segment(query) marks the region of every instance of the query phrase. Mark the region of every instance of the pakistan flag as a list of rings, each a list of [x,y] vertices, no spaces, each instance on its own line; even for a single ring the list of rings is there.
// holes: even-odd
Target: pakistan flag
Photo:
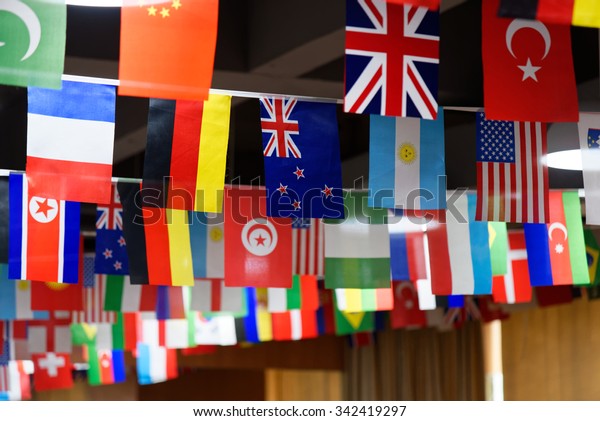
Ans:
[[[23,86],[37,86],[57,89],[61,88],[61,77],[64,66],[66,31],[66,7],[65,0],[0,0],[0,84]]]

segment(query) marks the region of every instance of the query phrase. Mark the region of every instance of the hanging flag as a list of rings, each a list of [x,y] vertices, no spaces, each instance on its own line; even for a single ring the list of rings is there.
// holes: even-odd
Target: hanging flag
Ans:
[[[419,308],[419,299],[418,292],[414,285],[411,281],[393,282],[393,301],[393,309],[390,313],[390,320],[392,329],[397,329],[411,327],[427,327],[427,320],[425,312]]]
[[[392,281],[410,280],[414,281],[427,278],[426,267],[423,226],[413,223],[407,218],[403,218],[397,222],[390,222],[388,229],[390,237],[390,261]]]
[[[590,282],[590,286],[600,285],[600,272],[598,264],[600,257],[600,247],[596,238],[593,231],[589,229],[584,229],[584,238],[586,249],[586,254],[588,266]]]
[[[351,191],[347,193],[345,199],[345,206],[347,210],[346,219],[342,220],[325,220],[325,288],[389,288],[391,280],[390,269],[390,239],[387,226],[387,210],[370,208],[366,206],[367,198],[366,192]]]
[[[266,288],[246,288],[246,299],[248,307],[248,314],[244,318],[239,330],[240,334],[242,331],[244,335],[243,341],[238,339],[238,342],[258,343],[271,341],[273,337],[272,322],[271,315],[268,311],[268,300]],[[236,325],[236,333],[238,329]]]
[[[41,281],[67,283],[77,283],[79,277],[80,243],[80,204],[75,202],[58,201],[54,199],[36,196],[29,193],[27,178],[22,174],[10,174],[9,178],[10,186],[10,231],[9,254],[9,279],[25,279],[33,281]]]
[[[108,312],[103,310],[106,291],[106,276],[98,275],[94,275],[94,266],[95,254],[84,255],[83,264],[83,311],[74,311],[72,315],[73,323],[109,323],[114,324],[116,321],[116,314],[113,312]]]
[[[97,206],[96,229],[96,235],[95,244],[96,250],[95,267],[94,271],[98,274],[121,275],[129,273],[129,266],[127,254],[126,243],[123,233],[123,210],[116,184],[112,184],[111,191],[111,200],[109,204]]]
[[[292,258],[291,254],[292,246],[291,221],[287,218],[276,218],[266,217],[266,202],[265,191],[261,189],[240,187],[242,188],[226,188],[225,193],[225,285],[230,286],[245,286],[290,288],[292,283]]]
[[[370,122],[369,189],[369,207],[413,209],[446,209],[445,155],[444,150],[444,126],[443,109],[440,109],[436,120],[425,120],[417,118],[400,118],[372,115]]]
[[[4,357],[0,353],[0,400],[16,401],[29,400],[31,399],[31,387],[30,376],[26,368],[26,362],[21,360],[8,360],[4,361]]]
[[[532,288],[530,283],[525,236],[523,231],[512,231],[508,233],[509,251],[505,258],[506,262],[507,271],[505,275],[498,275],[493,277],[493,289],[492,293],[494,302],[511,304],[518,303],[529,303],[532,299]]]
[[[175,287],[159,286],[157,293],[156,316],[157,320],[176,319],[186,319],[186,310],[189,310],[189,291],[188,287]]]
[[[385,0],[389,3],[396,4],[404,4],[418,6],[426,7],[432,10],[438,10],[440,5],[440,0]]]
[[[231,346],[237,344],[236,329],[235,320],[233,316],[229,315],[217,316],[208,318],[203,316],[200,312],[195,317],[194,333],[195,343],[199,345],[208,345]]]
[[[507,264],[508,242],[507,224],[502,222],[489,222],[488,227],[492,275],[494,276],[499,275],[503,275],[507,273]]]
[[[336,304],[334,309],[335,321],[335,335],[346,335],[361,332],[370,332],[375,330],[375,312],[366,312],[350,313],[339,311]]]
[[[282,313],[291,310],[297,310],[302,308],[301,283],[301,279],[299,275],[294,275],[291,288],[268,288],[268,311],[271,313]]]
[[[112,325],[103,323],[97,326],[97,331],[94,342],[88,348],[88,362],[89,366],[88,373],[88,383],[91,385],[102,385],[120,383],[126,381],[126,371],[124,354],[123,350],[113,350]]]
[[[336,303],[340,311],[352,313],[360,312],[387,311],[394,309],[394,297],[392,288],[358,289],[335,289],[336,297]]]
[[[161,207],[186,210],[222,213],[222,204],[229,131],[231,96],[211,94],[207,101],[196,101],[151,99],[148,118],[148,127],[143,176],[143,188],[153,188],[160,191]]]
[[[600,218],[598,215],[600,212],[600,175],[597,164],[600,157],[600,113],[581,113],[579,119],[578,127],[581,153],[582,157],[582,166],[585,196],[584,200],[585,204],[585,223],[591,225],[600,225]]]
[[[443,224],[434,219],[428,225],[427,229],[428,247],[430,259],[432,291],[436,295],[457,295],[490,294],[492,290],[492,278],[488,231],[488,223],[475,221],[475,212],[477,198],[474,194],[464,193],[454,200],[454,211],[446,213],[447,222]]]
[[[21,320],[42,319],[47,318],[47,312],[33,311],[31,307],[31,282],[23,280],[11,280],[7,279],[7,269],[6,265],[0,265],[0,320]]]
[[[215,214],[210,214],[199,212],[189,212],[189,219],[190,223],[189,226],[194,276],[196,280],[200,279],[219,280],[224,279],[224,230],[223,213]]]
[[[245,313],[244,288],[236,287],[226,287],[223,280],[196,280],[194,287],[191,290],[191,300],[190,309],[204,313],[229,313],[236,315]]]
[[[548,216],[548,169],[545,159],[547,148],[546,124],[540,123],[486,120],[486,114],[479,112],[477,116],[477,210],[476,221],[490,221],[544,223]]]
[[[426,8],[406,5],[390,4],[383,0],[347,0],[346,4],[345,85],[344,112],[375,114],[390,116],[426,118],[435,120],[438,107],[437,103],[439,48],[439,13]]]
[[[66,312],[52,312],[49,320],[38,320],[27,322],[27,341],[30,354],[41,354],[50,352],[65,353],[70,354],[72,349],[71,320],[70,313]]]
[[[343,208],[340,146],[336,110],[336,104],[331,104],[303,101],[293,98],[260,97],[261,120],[267,201],[267,215],[274,217],[313,218],[343,218],[344,212]]]
[[[36,391],[63,389],[68,389],[73,387],[72,369],[69,353],[59,353],[49,352],[41,354],[32,354],[32,359],[35,367],[33,377],[34,386]]]
[[[132,313],[117,313],[117,322],[112,325],[112,329],[113,349],[116,350],[135,352],[138,339],[138,326],[139,326],[142,313],[138,312]]]
[[[28,93],[27,163],[26,172],[31,192],[38,196],[61,200],[96,203],[110,203],[112,167],[115,124],[115,107],[116,95],[114,86],[68,81],[64,81],[61,90],[29,87]]]
[[[325,290],[324,281],[320,280],[318,282],[319,303],[319,307],[317,311],[317,319],[319,335],[324,335],[335,334],[335,317],[334,290],[326,289]]]
[[[588,271],[579,197],[577,191],[551,191],[549,197],[550,205],[549,220],[547,224],[525,224],[524,226],[530,277],[532,286],[568,285],[586,285],[590,283],[589,271]]]
[[[64,64],[66,37],[66,6],[64,0],[53,1],[37,0],[24,0],[18,1],[6,0],[2,2],[0,20],[2,53],[0,57],[0,84],[6,85],[29,86],[40,86],[56,89],[60,88]]]
[[[136,362],[138,383],[142,385],[158,383],[177,378],[178,374],[177,369],[177,350],[159,346],[147,345],[141,342],[137,344],[137,357]]]
[[[304,219],[298,218],[292,220],[292,273],[302,275],[313,275],[322,277],[324,274],[324,234],[323,221],[320,219]]]
[[[600,11],[595,0],[535,0],[531,1],[513,0],[501,0],[497,16],[536,20],[546,23],[600,28]]]
[[[127,276],[105,275],[107,276],[100,275],[99,280],[105,287],[104,310],[117,312],[128,313],[155,311],[157,301],[158,287],[151,285],[135,285],[130,283],[130,278]]]
[[[206,100],[211,85],[217,34],[218,0],[181,0],[166,4],[154,4],[150,1],[143,5],[137,0],[123,0],[121,12],[120,52],[119,65],[119,95],[171,99]]]
[[[82,284],[69,284],[49,282],[32,282],[30,286],[31,290],[31,310],[54,311],[83,311],[83,289]]]
[[[9,254],[9,179],[3,176],[0,180],[0,264],[8,264]]]
[[[315,310],[305,310],[295,309],[293,310],[271,314],[273,334],[273,340],[277,341],[294,340],[300,340],[318,337],[317,315]]]
[[[482,3],[482,41],[484,80],[484,104],[487,117],[493,120],[506,120],[540,122],[578,121],[578,102],[571,48],[570,26],[546,24],[539,21],[499,18],[497,14],[500,0],[490,0]]]
[[[192,286],[194,281],[192,263],[190,236],[187,211],[175,209],[166,209],[154,206],[145,200],[140,193],[140,185],[136,183],[119,182],[117,186],[123,207],[123,233],[126,240],[131,282],[135,284],[144,284],[174,286]]]

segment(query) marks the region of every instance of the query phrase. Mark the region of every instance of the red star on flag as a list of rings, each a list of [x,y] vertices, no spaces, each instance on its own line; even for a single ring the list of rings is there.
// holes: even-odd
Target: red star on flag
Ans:
[[[123,236],[119,236],[121,237],[118,240],[118,245],[122,247],[126,245],[126,242]]]
[[[48,213],[49,211],[54,209],[54,207],[50,206],[48,203],[48,199],[44,199],[42,200],[36,200],[36,203],[38,207],[36,214],[43,213],[46,218],[48,218]]]
[[[116,261],[113,266],[114,266],[115,270],[121,270],[122,268],[122,263],[120,261]]]
[[[325,196],[327,198],[331,196],[333,196],[332,190],[333,189],[325,185],[324,189],[321,191]]]
[[[257,243],[257,247],[259,245],[265,246],[265,242],[266,238],[259,234],[255,239]]]
[[[287,187],[289,186],[285,185],[284,187],[280,181],[280,185],[278,189],[277,189],[280,193],[281,195],[286,194],[287,194]]]
[[[295,200],[293,204],[294,210],[302,209],[301,208],[301,202],[296,200]]]
[[[112,254],[112,250],[106,248],[103,253],[102,253],[106,260],[107,259],[111,259],[113,257]]]
[[[296,167],[296,171],[292,172],[297,176],[297,179],[301,178],[305,178],[304,175],[304,169],[299,169],[299,167]]]

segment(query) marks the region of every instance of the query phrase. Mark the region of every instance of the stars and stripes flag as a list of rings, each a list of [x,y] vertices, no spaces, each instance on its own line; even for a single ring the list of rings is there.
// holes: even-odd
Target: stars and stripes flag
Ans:
[[[109,311],[103,309],[106,291],[106,275],[94,275],[94,255],[84,255],[83,282],[83,310],[72,312],[72,323],[108,323],[112,324],[116,323],[116,313]]]
[[[324,276],[324,233],[322,219],[295,219],[292,223],[292,262],[293,274],[306,275]]]
[[[520,122],[487,120],[481,111],[477,116],[477,206],[476,221],[500,221],[516,223],[545,223],[548,216],[548,169],[542,158],[547,152],[546,124],[538,122]]]
[[[344,108],[346,112],[376,114],[392,116],[435,119],[437,114],[438,65],[439,61],[439,13],[426,8],[388,3],[384,0],[347,0],[345,91]]]

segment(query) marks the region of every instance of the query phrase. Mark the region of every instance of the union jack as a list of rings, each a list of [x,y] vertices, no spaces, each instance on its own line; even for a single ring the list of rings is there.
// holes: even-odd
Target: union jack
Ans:
[[[261,117],[261,124],[263,133],[271,134],[264,151],[264,156],[271,156],[274,152],[278,158],[289,158],[290,154],[295,158],[301,158],[301,153],[291,136],[299,134],[299,125],[297,120],[291,120],[290,116],[297,102],[296,98],[284,98],[262,97],[260,100],[262,108],[266,113],[268,117]]]
[[[96,229],[123,230],[122,214],[123,210],[118,191],[113,183],[112,188],[112,199],[110,204],[106,205],[97,205],[97,212]]]
[[[433,119],[437,117],[437,96],[439,49],[439,13],[426,8],[386,3],[386,0],[347,0],[345,92],[344,107],[346,112],[377,114],[393,116]]]

